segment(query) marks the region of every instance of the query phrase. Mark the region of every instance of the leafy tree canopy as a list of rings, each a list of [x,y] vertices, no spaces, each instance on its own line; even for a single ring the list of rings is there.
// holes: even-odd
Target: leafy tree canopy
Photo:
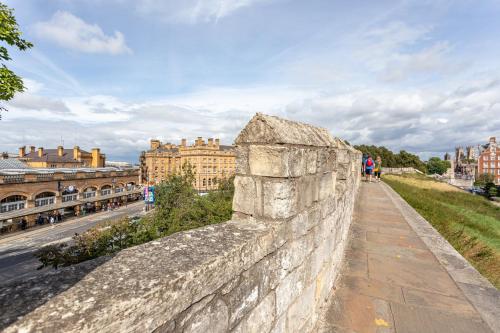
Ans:
[[[483,174],[478,175],[475,180],[474,185],[477,186],[483,187],[490,183],[494,183],[494,176],[491,174],[487,173],[483,173]]]
[[[0,41],[5,43],[10,46],[13,46],[23,51],[33,46],[31,43],[21,38],[22,33],[19,29],[17,22],[13,14],[13,10],[0,2]],[[14,97],[15,93],[24,91],[25,89],[22,79],[18,76],[3,63],[12,59],[11,58],[7,49],[4,45],[0,45],[0,100],[7,101]],[[0,111],[5,110],[1,105],[0,107]]]
[[[430,174],[437,174],[441,175],[445,173],[451,166],[450,162],[442,160],[438,157],[433,157],[431,158],[430,158],[426,165],[427,167],[427,172]]]
[[[376,156],[380,156],[382,160],[382,166],[385,167],[395,168],[400,167],[413,167],[425,173],[426,169],[425,163],[422,162],[418,156],[407,152],[403,150],[396,154],[387,148],[383,146],[367,145],[358,145],[353,146],[360,151],[365,154],[370,154],[374,159]]]

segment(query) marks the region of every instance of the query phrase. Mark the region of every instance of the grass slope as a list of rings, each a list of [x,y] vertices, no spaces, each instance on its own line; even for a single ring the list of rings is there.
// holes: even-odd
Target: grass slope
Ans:
[[[454,248],[459,252],[494,285],[498,288],[500,287],[500,207],[494,205],[484,198],[461,191],[452,186],[418,175],[407,175],[401,176],[387,175],[383,179],[443,235]]]

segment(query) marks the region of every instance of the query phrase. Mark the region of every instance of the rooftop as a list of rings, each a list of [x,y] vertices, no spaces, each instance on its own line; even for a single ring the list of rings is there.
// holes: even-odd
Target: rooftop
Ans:
[[[30,168],[24,163],[14,158],[9,158],[5,159],[0,159],[0,173],[6,170],[11,169],[19,169],[24,170]]]
[[[36,174],[43,174],[64,173],[68,173],[68,174],[80,172],[86,173],[105,172],[119,171],[136,170],[140,168],[136,166],[128,167],[113,167],[91,168],[27,168],[25,165],[25,168],[0,168],[0,175],[13,175]],[[0,164],[4,160],[0,160]]]

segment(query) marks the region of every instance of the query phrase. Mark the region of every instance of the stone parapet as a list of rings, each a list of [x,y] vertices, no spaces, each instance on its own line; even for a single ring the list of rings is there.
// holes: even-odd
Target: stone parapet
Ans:
[[[340,269],[360,178],[361,154],[342,141],[334,138],[324,129],[265,115],[257,114],[237,137],[237,170],[232,221],[183,232],[120,252],[114,257],[80,265],[87,273],[83,275],[77,266],[62,270],[61,274],[53,274],[3,287],[0,293],[0,307],[7,310],[0,316],[6,332],[56,332],[310,332],[315,327],[318,315],[333,288]],[[27,307],[21,317],[18,311]],[[40,283],[47,287],[39,289]]]

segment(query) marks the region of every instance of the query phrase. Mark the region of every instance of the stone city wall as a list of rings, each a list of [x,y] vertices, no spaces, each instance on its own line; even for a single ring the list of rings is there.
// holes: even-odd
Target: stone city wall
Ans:
[[[233,207],[234,215],[231,221],[184,232],[123,251],[112,258],[82,264],[89,272],[83,275],[77,265],[68,269],[67,273],[43,277],[5,288],[0,293],[0,299],[10,299],[10,306],[2,316],[2,322],[10,324],[5,332],[204,332],[310,332],[315,326],[319,312],[330,294],[340,270],[360,177],[361,153],[338,139],[334,139],[326,130],[257,113],[237,138],[237,167]],[[16,319],[16,309],[32,306],[29,300],[42,289],[51,289],[54,284],[67,285],[66,289],[46,297],[37,308]],[[70,276],[79,276],[75,281]]]
[[[413,174],[414,173],[418,173],[423,174],[420,170],[414,169],[416,168],[410,167],[394,168],[382,167],[382,173],[389,174],[395,174],[399,175],[409,173]]]

